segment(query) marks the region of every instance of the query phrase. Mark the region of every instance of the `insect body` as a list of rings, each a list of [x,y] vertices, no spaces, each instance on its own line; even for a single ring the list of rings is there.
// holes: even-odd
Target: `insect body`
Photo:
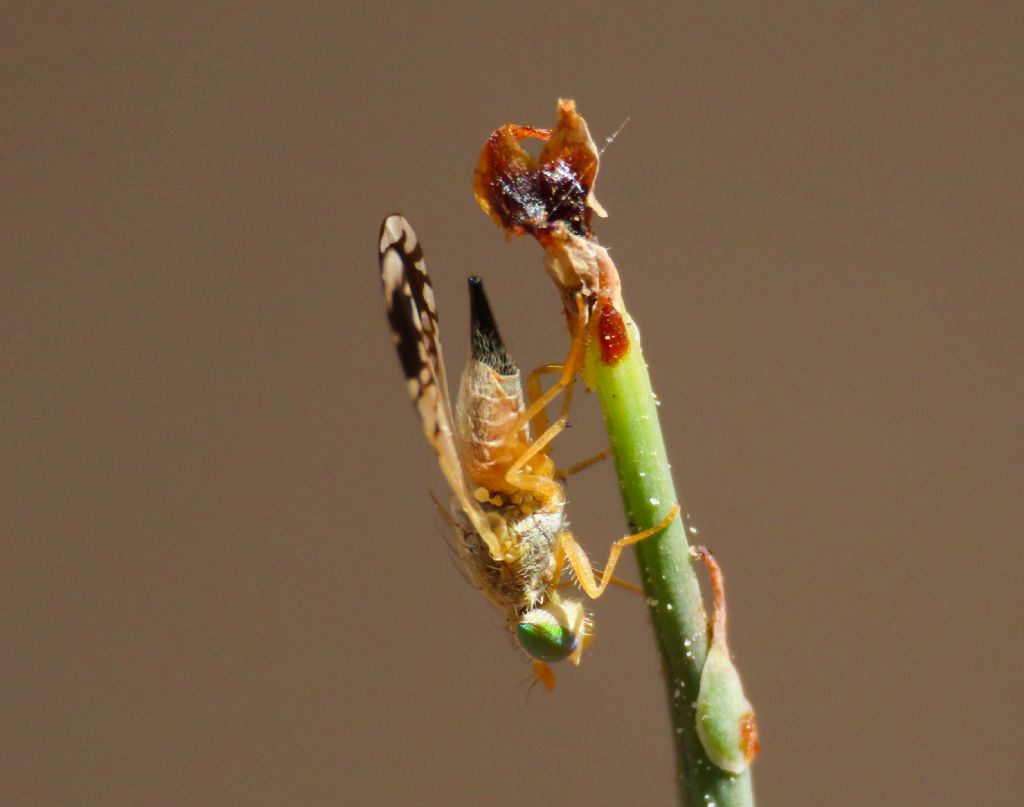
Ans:
[[[596,580],[588,559],[567,528],[564,492],[547,446],[566,424],[573,382],[580,369],[587,336],[581,307],[581,323],[565,364],[539,367],[528,377],[529,405],[524,402],[520,373],[504,345],[479,278],[470,278],[472,352],[463,372],[454,413],[450,403],[433,292],[417,236],[403,216],[390,215],[381,224],[379,256],[386,307],[394,341],[412,399],[453,494],[450,512],[456,550],[471,580],[506,618],[509,630],[532,660],[536,676],[551,690],[555,682],[548,664],[566,659],[577,665],[593,631],[581,601],[561,597],[558,587],[567,563],[586,593],[595,599],[606,589],[621,549],[666,527],[675,512],[653,529],[615,542],[600,582]],[[544,408],[564,390],[561,416],[549,427]],[[558,372],[559,380],[541,394],[539,375]],[[532,437],[531,423],[540,436]]]

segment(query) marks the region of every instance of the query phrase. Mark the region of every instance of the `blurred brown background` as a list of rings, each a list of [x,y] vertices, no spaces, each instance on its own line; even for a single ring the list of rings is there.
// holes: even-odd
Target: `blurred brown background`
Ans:
[[[597,194],[612,216],[597,231],[614,253],[646,345],[679,487],[728,576],[732,643],[764,731],[754,782],[763,805],[1010,804],[1021,741],[1022,293],[1022,7],[1012,3],[720,7],[663,3],[611,10],[588,3],[412,6],[189,4],[5,6],[0,18],[3,109],[3,541],[0,803],[13,805],[672,804],[675,795],[662,687],[641,601],[616,591],[594,605],[600,636],[581,668],[562,670],[557,693],[525,692],[527,672],[494,613],[455,571],[427,493],[444,487],[408,402],[385,325],[374,251],[380,217],[397,208],[418,228],[435,279],[450,365],[458,369],[466,352],[465,276],[485,275],[508,341],[524,367],[556,359],[564,348],[556,298],[533,242],[507,243],[470,198],[471,167],[489,130],[509,120],[549,126],[558,96],[574,97],[599,140],[632,117],[605,155]],[[610,467],[572,481],[571,515],[583,543],[599,559],[624,526]],[[569,463],[603,447],[596,399],[581,395],[558,457]]]

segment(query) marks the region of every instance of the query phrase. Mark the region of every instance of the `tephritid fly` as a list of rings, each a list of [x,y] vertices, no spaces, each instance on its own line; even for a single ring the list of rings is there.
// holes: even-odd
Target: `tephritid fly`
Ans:
[[[562,572],[570,565],[579,584],[590,598],[598,598],[607,587],[622,549],[663,529],[677,515],[675,509],[655,528],[615,541],[599,582],[584,552],[566,525],[564,488],[549,452],[549,443],[566,425],[573,383],[581,367],[589,332],[581,301],[579,325],[565,364],[538,367],[528,376],[529,405],[525,405],[520,373],[503,343],[480,278],[469,278],[472,353],[463,372],[454,414],[450,403],[433,291],[417,236],[404,218],[394,213],[383,220],[379,240],[379,261],[389,322],[410,395],[453,494],[450,510],[455,549],[471,581],[506,618],[508,628],[531,659],[536,676],[550,690],[556,681],[549,664],[566,659],[576,665],[592,636],[591,623],[580,600],[560,596]],[[544,407],[565,391],[560,418],[548,426]],[[557,372],[559,379],[542,393],[539,376]]]

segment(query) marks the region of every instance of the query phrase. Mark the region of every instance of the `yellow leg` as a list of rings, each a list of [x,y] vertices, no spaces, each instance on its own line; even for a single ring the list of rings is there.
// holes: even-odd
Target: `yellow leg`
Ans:
[[[533,493],[542,500],[547,501],[557,495],[560,485],[550,477],[532,474],[523,470],[538,454],[546,454],[546,449],[549,444],[565,427],[568,421],[568,415],[571,404],[573,388],[569,385],[565,390],[561,414],[557,420],[544,431],[534,442],[530,444],[507,470],[504,479],[513,487]]]
[[[610,579],[610,583],[618,586],[638,595],[643,595],[644,592],[641,586],[625,581],[613,576]]]
[[[609,580],[609,584],[619,587],[636,594],[644,594],[643,589],[639,586],[633,583],[626,581],[612,575]],[[559,584],[558,588],[563,588],[573,584],[567,581]]]
[[[508,483],[516,487],[537,493],[541,498],[548,499],[552,496],[555,489],[560,486],[550,478],[537,476],[522,471],[538,454],[544,452],[548,444],[566,427],[572,396],[572,386],[566,388],[561,415],[544,433],[528,446],[506,472],[505,478]]]
[[[538,453],[545,452],[548,445],[566,426],[571,405],[574,380],[582,368],[586,346],[589,338],[586,323],[586,307],[582,298],[577,298],[579,321],[566,362],[561,367],[561,377],[546,392],[540,393],[539,374],[550,371],[558,365],[548,365],[538,369],[528,377],[528,390],[532,399],[530,404],[513,425],[511,431],[518,432],[531,422],[546,424],[545,408],[560,392],[565,391],[560,416],[554,423],[546,428],[534,442],[529,445],[505,473],[505,479],[510,485],[533,493],[543,500],[549,500],[556,495],[560,486],[549,477],[523,473],[524,469]]]
[[[556,552],[555,563],[554,569],[552,575],[552,580],[560,582],[568,556],[563,552]],[[609,583],[623,588],[638,594],[643,594],[642,588],[634,584],[620,579],[614,576],[610,576]],[[572,581],[561,582],[556,584],[555,590],[573,585]],[[549,598],[557,601],[558,597],[557,593],[553,591]],[[606,573],[602,570],[602,577]]]
[[[555,473],[555,478],[559,480],[563,480],[584,470],[608,458],[611,454],[611,449],[608,448],[597,454],[566,469],[558,469]]]
[[[585,347],[588,341],[588,330],[586,326],[586,308],[582,298],[577,298],[578,312],[578,325],[566,361],[561,367],[561,377],[551,387],[530,403],[509,431],[513,433],[519,432],[529,423],[564,389],[572,383],[582,367]],[[539,393],[539,382],[535,388]],[[527,387],[533,376],[532,372]]]
[[[664,519],[653,527],[636,534],[619,539],[612,544],[608,559],[599,582],[595,579],[593,570],[587,556],[569,531],[565,531],[559,535],[559,549],[572,567],[580,585],[588,596],[595,599],[601,596],[611,581],[613,571],[624,547],[637,543],[667,528],[679,513],[679,505],[675,505]]]
[[[560,364],[549,364],[540,366],[531,371],[527,378],[527,392],[528,400],[531,405],[541,397],[542,391],[540,384],[540,376],[544,374],[561,373],[566,365]],[[534,434],[543,434],[548,428],[546,409],[542,407],[536,412],[530,424]]]

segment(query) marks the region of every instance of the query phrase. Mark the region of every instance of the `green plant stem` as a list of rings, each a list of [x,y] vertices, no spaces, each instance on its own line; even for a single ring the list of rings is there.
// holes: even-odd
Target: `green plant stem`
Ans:
[[[635,545],[641,577],[662,662],[676,753],[680,802],[689,807],[754,807],[750,770],[733,776],[709,762],[697,735],[694,708],[708,647],[707,623],[698,582],[688,551],[685,509],[665,531]],[[638,532],[658,524],[678,501],[673,482],[647,367],[643,359],[638,330],[628,315],[623,315],[630,343],[628,352],[615,364],[604,364],[596,338],[588,346],[585,375],[588,383],[599,395],[613,454],[626,515],[632,532]]]

